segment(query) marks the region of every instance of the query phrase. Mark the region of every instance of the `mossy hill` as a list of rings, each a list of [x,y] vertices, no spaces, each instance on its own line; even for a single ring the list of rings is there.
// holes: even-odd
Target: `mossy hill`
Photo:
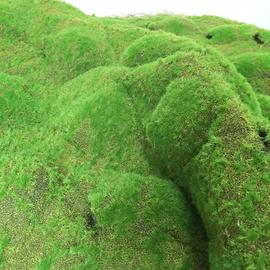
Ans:
[[[0,0],[0,269],[11,270],[160,270],[224,270],[270,270],[270,40],[270,31],[214,16],[188,17],[162,14],[154,16],[115,18],[102,18],[87,16],[78,10],[59,1],[49,0]]]

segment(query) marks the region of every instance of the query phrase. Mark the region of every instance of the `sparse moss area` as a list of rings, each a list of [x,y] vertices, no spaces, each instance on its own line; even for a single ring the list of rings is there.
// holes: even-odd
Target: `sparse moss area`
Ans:
[[[118,270],[127,269],[157,270],[250,269],[266,270],[270,268],[270,96],[270,31],[213,16],[189,17],[162,14],[154,16],[115,18],[101,18],[87,16],[70,6],[55,0],[1,0],[0,6],[0,268],[9,270],[20,269],[56,270],[69,269]]]

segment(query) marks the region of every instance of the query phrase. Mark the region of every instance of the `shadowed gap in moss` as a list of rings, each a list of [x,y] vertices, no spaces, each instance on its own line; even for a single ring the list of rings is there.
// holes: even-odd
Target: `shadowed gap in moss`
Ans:
[[[260,34],[259,33],[255,33],[253,36],[253,40],[258,44],[264,44],[264,42]]]
[[[91,210],[90,210],[86,213],[85,218],[85,225],[87,230],[91,230],[96,229],[96,226],[97,224],[95,216]]]
[[[192,220],[192,224],[195,226],[189,227],[190,236],[191,234],[194,240],[194,244],[191,247],[194,253],[194,254],[198,254],[197,258],[193,258],[198,261],[200,269],[201,270],[205,270],[209,269],[208,247],[209,239],[206,231],[201,217],[196,207],[193,202],[190,194],[185,188],[178,185],[177,184],[178,189],[183,195],[184,201],[185,199],[186,206],[191,214]],[[173,182],[176,183],[175,179],[171,178],[169,179]]]
[[[213,34],[209,33],[206,35],[207,40],[208,38],[209,40],[213,38]]]
[[[259,131],[258,133],[261,140],[264,146],[267,151],[270,151],[270,142],[267,138],[267,134],[266,130],[259,130]]]

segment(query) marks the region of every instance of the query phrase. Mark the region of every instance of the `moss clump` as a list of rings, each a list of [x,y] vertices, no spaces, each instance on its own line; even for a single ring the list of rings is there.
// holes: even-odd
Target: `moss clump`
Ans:
[[[228,43],[233,42],[239,40],[247,39],[251,39],[252,27],[245,25],[240,25],[236,24],[238,25],[223,25],[215,27],[209,31],[207,36],[206,37],[212,41],[210,42],[222,44],[223,43]]]
[[[5,124],[11,124],[12,122],[17,123],[25,124],[30,121],[31,121],[31,117],[29,117],[28,112],[30,109],[35,110],[36,105],[33,99],[29,90],[29,87],[23,78],[16,76],[12,76],[5,73],[0,73],[0,89],[1,93],[0,98],[0,123],[4,125]]]
[[[253,86],[253,89],[260,93],[262,93],[268,95],[270,94],[269,86],[270,84],[270,54],[268,53],[246,53],[244,54],[240,54],[239,56],[235,56],[232,60],[240,73],[244,75],[247,79],[249,83]]]
[[[106,39],[105,34],[96,35],[96,31],[100,28],[101,31],[104,31],[97,22],[93,21],[94,22],[88,23],[84,26],[70,27],[51,35],[46,36],[43,42],[43,55],[46,61],[54,64],[56,69],[61,69],[61,73],[66,72],[66,77],[69,79],[77,76],[92,68],[109,64],[111,61],[112,53]]]
[[[129,22],[136,24],[137,26],[144,27],[152,31],[162,30],[163,31],[167,32],[172,33],[179,36],[192,36],[197,34],[200,32],[199,27],[196,23],[193,22],[193,20],[183,16],[177,16],[162,14],[159,15],[150,17],[149,16],[137,17],[133,17],[127,18]]]
[[[190,39],[182,37],[176,37],[175,35],[171,35],[167,33],[159,32],[150,34],[138,39],[127,48],[123,54],[122,59],[122,63],[127,66],[132,67],[144,64],[155,61],[159,58],[165,57],[178,51],[186,51],[199,49],[200,47]]]
[[[0,267],[4,269],[198,269],[269,269],[270,166],[269,81],[269,31],[212,16],[192,17],[165,15],[118,18],[98,18],[84,15],[79,11],[59,1],[41,1],[3,0],[0,5],[0,183]]]

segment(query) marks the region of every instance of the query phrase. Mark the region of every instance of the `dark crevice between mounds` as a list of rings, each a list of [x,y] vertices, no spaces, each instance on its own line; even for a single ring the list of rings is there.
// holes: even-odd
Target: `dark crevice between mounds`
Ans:
[[[179,191],[183,196],[186,208],[190,211],[190,224],[188,224],[188,230],[192,238],[191,250],[193,254],[196,254],[193,260],[196,262],[197,268],[195,269],[206,270],[210,268],[209,263],[209,257],[208,247],[209,239],[202,219],[196,207],[193,202],[192,198],[190,194],[184,187],[177,185]],[[171,178],[169,179],[174,183],[178,182]]]
[[[91,209],[88,209],[84,216],[85,223],[85,227],[87,231],[91,232],[91,236],[92,236],[94,241],[98,241],[98,239],[102,231],[102,228],[98,225],[95,214],[93,212]]]
[[[143,146],[143,153],[147,160],[150,165],[151,171],[151,175],[157,176],[164,179],[168,178],[168,175],[166,167],[165,162],[160,156],[152,147],[152,146],[149,141],[149,140],[146,139],[146,134],[142,134],[141,137],[140,141]]]
[[[209,32],[206,36],[206,38],[210,40],[211,39],[215,36],[214,35],[210,33]]]
[[[255,33],[253,36],[253,40],[258,44],[264,44],[265,43],[260,34],[261,33]]]
[[[193,259],[198,266],[196,269],[204,270],[209,269],[208,246],[208,239],[204,225],[198,211],[193,203],[190,195],[187,191],[183,191],[179,185],[175,185],[177,186],[180,193],[182,192],[185,205],[188,211],[190,211],[191,221],[188,225],[188,230],[191,234],[192,242],[191,247],[190,247],[194,257]],[[162,179],[167,179],[167,181],[171,181],[175,184],[178,182],[172,177],[170,177],[166,163],[161,157],[159,153],[153,147],[146,133],[145,129],[138,133],[138,137],[143,149],[143,153],[150,166],[152,176],[160,177]],[[127,84],[124,84],[127,94],[132,104],[136,104]],[[139,113],[136,109],[135,111],[135,116],[138,126],[144,126]],[[179,237],[175,231],[169,231],[170,235],[177,241]],[[100,227],[97,233],[102,233],[102,227]],[[190,267],[183,266],[183,269],[190,269]],[[210,39],[214,36],[210,34],[211,35]]]
[[[260,138],[261,138],[265,139],[267,136],[267,132],[264,130],[259,130],[259,134]]]
[[[259,134],[260,139],[264,146],[264,148],[266,151],[270,151],[270,141],[267,137],[267,135],[268,135],[266,130],[261,129],[261,130],[258,131],[258,136]]]
[[[87,230],[96,230],[97,226],[97,224],[95,216],[91,210],[89,210],[85,215],[85,226]]]

